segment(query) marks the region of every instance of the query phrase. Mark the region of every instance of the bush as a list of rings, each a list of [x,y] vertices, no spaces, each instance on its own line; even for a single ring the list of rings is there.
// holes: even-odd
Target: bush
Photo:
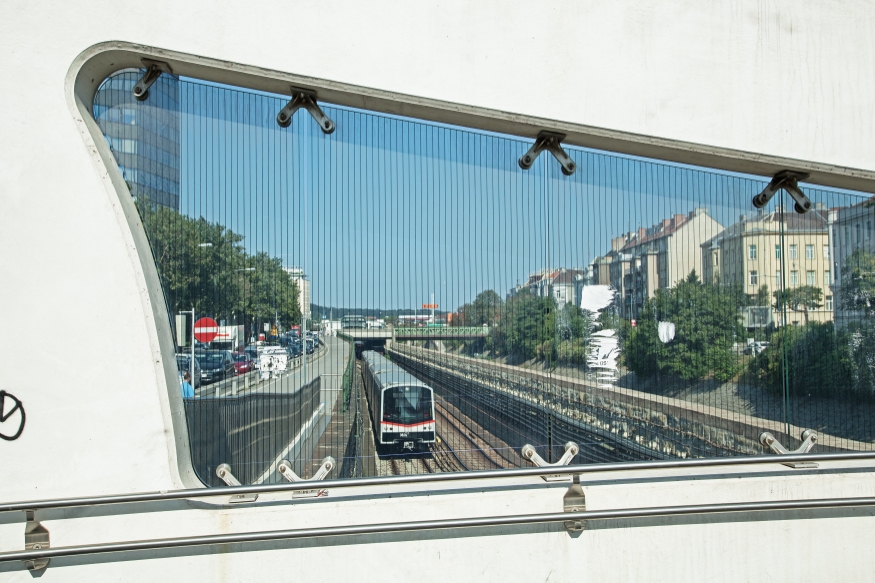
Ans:
[[[837,333],[832,322],[824,323],[813,322],[805,326],[789,326],[772,335],[770,346],[750,363],[751,371],[768,391],[783,395],[784,379],[786,373],[790,396],[805,396],[859,398],[873,398],[873,358],[875,346],[875,334],[870,326],[855,325]]]

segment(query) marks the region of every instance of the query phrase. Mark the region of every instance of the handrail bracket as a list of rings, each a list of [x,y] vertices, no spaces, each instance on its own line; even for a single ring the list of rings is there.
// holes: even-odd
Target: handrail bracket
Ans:
[[[26,510],[25,545],[25,550],[38,550],[50,548],[50,533],[39,521],[35,519],[35,510]],[[36,558],[26,560],[25,564],[28,570],[35,571],[43,569],[48,566],[50,559]]]
[[[586,505],[585,494],[581,486],[579,474],[574,474],[572,484],[566,492],[563,499],[564,512],[586,512]],[[569,520],[564,523],[566,530],[571,533],[584,531],[586,520]]]

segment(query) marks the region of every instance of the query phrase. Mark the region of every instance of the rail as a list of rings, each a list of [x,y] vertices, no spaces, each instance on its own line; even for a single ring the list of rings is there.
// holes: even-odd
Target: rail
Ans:
[[[217,544],[246,543],[274,540],[405,532],[457,528],[487,527],[562,522],[567,522],[572,516],[575,521],[691,515],[731,513],[875,506],[875,497],[855,498],[824,499],[659,507],[554,513],[406,522],[313,528],[198,536],[84,545],[0,553],[0,562],[15,561],[33,561],[43,559],[114,552],[152,550]]]
[[[319,486],[323,488],[339,488],[461,481],[466,480],[512,478],[518,477],[569,476],[603,472],[633,471],[687,468],[720,467],[765,464],[780,464],[814,462],[854,461],[875,459],[875,451],[814,454],[765,455],[761,456],[682,459],[631,462],[607,463],[553,467],[538,467],[414,475],[339,479],[320,481]],[[281,483],[275,484],[191,489],[101,496],[0,503],[0,512],[8,512],[158,501],[260,493],[308,490],[313,488],[313,483]]]
[[[428,336],[443,337],[451,336],[454,337],[484,337],[489,335],[490,328],[485,326],[478,327],[474,326],[468,326],[456,327],[435,327],[431,328],[425,327],[421,328],[417,327],[394,328],[395,337],[407,336],[430,337]]]

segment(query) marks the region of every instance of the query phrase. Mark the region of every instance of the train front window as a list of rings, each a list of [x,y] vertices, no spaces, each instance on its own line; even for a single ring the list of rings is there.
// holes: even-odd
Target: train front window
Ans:
[[[407,424],[430,420],[432,407],[430,391],[420,387],[399,387],[384,390],[383,399],[383,421]]]

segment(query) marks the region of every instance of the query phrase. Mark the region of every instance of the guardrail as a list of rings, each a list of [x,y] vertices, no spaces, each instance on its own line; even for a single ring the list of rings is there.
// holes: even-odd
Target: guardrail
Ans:
[[[357,535],[444,529],[518,525],[560,522],[565,523],[572,519],[580,524],[592,520],[731,513],[875,506],[875,497],[848,498],[698,505],[569,512],[407,522],[313,528],[185,537],[74,546],[0,553],[0,562],[15,561],[30,562],[54,558],[114,552],[151,550],[233,543],[248,543],[273,540]]]
[[[468,326],[452,327],[425,327],[421,328],[417,327],[394,328],[394,337],[405,336],[432,337],[483,337],[488,336],[490,332],[490,328],[485,326],[478,327],[474,326]]]
[[[335,488],[445,482],[486,479],[502,479],[520,477],[565,476],[581,475],[592,473],[671,469],[681,469],[791,463],[875,460],[875,451],[816,454],[765,455],[761,456],[683,459],[577,465],[544,468],[540,467],[487,470],[463,472],[327,480],[319,482],[320,487]],[[313,488],[313,484],[291,483],[210,488],[185,489],[155,492],[0,503],[0,512],[24,511],[143,502],[160,501],[271,492],[291,492]]]

